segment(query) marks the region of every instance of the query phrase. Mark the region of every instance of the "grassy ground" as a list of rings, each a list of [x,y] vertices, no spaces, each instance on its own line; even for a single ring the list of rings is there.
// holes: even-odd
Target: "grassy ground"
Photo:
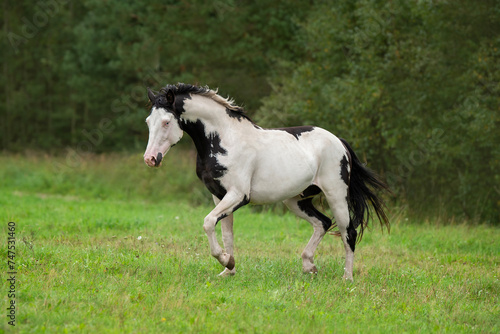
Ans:
[[[343,283],[343,248],[338,238],[328,235],[319,246],[316,256],[319,275],[302,275],[300,254],[312,232],[309,225],[289,214],[279,214],[243,208],[236,213],[235,234],[237,276],[221,279],[216,276],[223,268],[209,255],[208,244],[202,228],[203,217],[210,211],[209,197],[196,182],[190,154],[174,153],[161,169],[154,170],[143,167],[139,155],[118,155],[102,157],[88,157],[70,168],[64,167],[65,157],[21,156],[0,156],[0,217],[5,241],[8,234],[7,221],[16,221],[16,327],[9,326],[5,315],[0,323],[0,331],[44,333],[70,332],[135,333],[215,332],[258,333],[403,332],[500,333],[500,268],[499,228],[481,225],[469,226],[461,223],[444,225],[434,222],[407,221],[403,213],[393,213],[390,235],[375,227],[366,232],[356,251],[354,283]],[[2,278],[1,288],[4,311],[8,306],[8,283]],[[3,242],[0,252],[7,267],[7,243]],[[191,196],[198,205],[191,205]]]

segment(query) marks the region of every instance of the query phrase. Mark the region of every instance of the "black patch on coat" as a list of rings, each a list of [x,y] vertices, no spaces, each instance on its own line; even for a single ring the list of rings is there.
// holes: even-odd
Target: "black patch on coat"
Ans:
[[[232,212],[234,212],[241,207],[249,203],[250,202],[249,198],[245,195],[243,200],[233,208]],[[223,214],[217,218],[216,226],[218,222],[224,218],[225,218],[229,215],[225,214]]]
[[[234,212],[241,207],[249,203],[250,202],[249,198],[245,195],[243,200],[239,203],[233,208],[232,212]],[[229,215],[227,214],[223,214],[217,218],[217,219],[216,226],[218,222],[224,218],[225,218]]]
[[[192,139],[197,150],[198,155],[197,156],[196,173],[199,179],[204,183],[208,190],[220,200],[225,196],[227,191],[218,180],[224,175],[227,170],[227,168],[219,163],[217,159],[217,155],[226,155],[227,151],[221,146],[221,141],[219,135],[216,133],[205,134],[205,125],[199,120],[192,122],[186,121],[181,119],[179,123],[182,130],[186,132]]]
[[[332,224],[332,220],[320,212],[314,207],[312,202],[312,198],[307,198],[297,202],[299,208],[310,217],[314,217],[320,220],[326,233],[327,230],[328,231]]]
[[[233,109],[226,108],[226,112],[229,117],[237,119],[240,123],[243,120],[247,120],[251,122],[253,124],[255,124],[245,113],[242,107],[236,107]]]
[[[353,252],[355,251],[355,247],[357,236],[357,232],[353,225],[352,220],[351,220],[347,228],[347,242]]]
[[[307,188],[300,194],[301,198],[306,198],[315,196],[321,193],[322,191],[318,186],[314,185],[311,185]]]
[[[248,205],[246,204],[250,203],[250,199],[245,195],[242,201],[234,207],[233,212],[242,207],[243,206]]]
[[[340,174],[342,179],[346,185],[349,185],[349,171],[348,169],[349,163],[346,156],[344,155],[340,163],[341,167]]]
[[[227,217],[229,215],[227,214],[223,214],[217,218],[216,224],[216,226],[218,222],[223,219]]]
[[[270,129],[272,130],[276,130],[285,131],[292,135],[298,140],[301,135],[306,132],[310,132],[314,130],[314,127],[312,126],[298,126],[296,127],[278,128]]]

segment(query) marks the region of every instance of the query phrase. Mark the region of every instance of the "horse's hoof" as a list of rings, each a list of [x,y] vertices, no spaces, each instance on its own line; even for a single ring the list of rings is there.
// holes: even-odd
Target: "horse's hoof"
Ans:
[[[234,269],[230,270],[227,268],[225,268],[224,271],[223,271],[217,276],[222,277],[234,276],[236,272],[236,270]]]
[[[234,269],[235,265],[235,260],[233,256],[231,254],[228,262],[226,266],[226,268],[230,270]]]
[[[313,266],[308,269],[304,268],[303,267],[303,272],[307,274],[317,274],[318,272],[318,271],[314,264]]]

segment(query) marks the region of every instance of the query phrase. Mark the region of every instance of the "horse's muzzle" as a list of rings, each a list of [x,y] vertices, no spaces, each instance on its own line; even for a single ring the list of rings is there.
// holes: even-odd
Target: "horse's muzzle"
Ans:
[[[146,157],[146,155],[144,160],[147,165],[151,167],[159,167],[161,163],[163,156],[161,152],[158,152],[157,156],[150,156]]]

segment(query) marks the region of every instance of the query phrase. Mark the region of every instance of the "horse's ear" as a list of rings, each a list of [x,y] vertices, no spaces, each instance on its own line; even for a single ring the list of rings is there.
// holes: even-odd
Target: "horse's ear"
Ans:
[[[172,90],[170,89],[169,89],[166,94],[166,97],[168,104],[173,105],[175,101],[175,96]]]
[[[151,89],[148,87],[147,89],[148,93],[148,97],[151,102],[152,103],[154,104],[156,97]]]

